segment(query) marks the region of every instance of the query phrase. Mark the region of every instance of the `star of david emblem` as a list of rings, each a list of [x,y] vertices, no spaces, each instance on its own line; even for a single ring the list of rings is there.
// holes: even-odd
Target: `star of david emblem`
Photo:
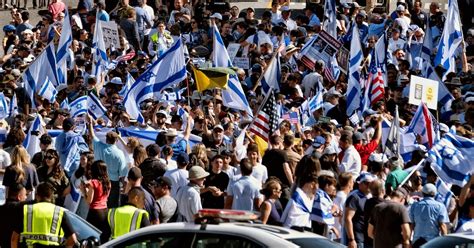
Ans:
[[[97,108],[97,106],[96,105],[92,105],[91,108],[91,110],[96,110]]]
[[[82,103],[81,105],[80,103],[76,105],[77,110],[78,109],[82,109]]]
[[[157,76],[152,72],[150,71],[144,74],[143,75],[143,81],[149,82],[151,78]]]
[[[446,146],[441,150],[440,151],[440,152],[443,158],[450,159],[452,159],[458,152],[457,150],[450,148]]]

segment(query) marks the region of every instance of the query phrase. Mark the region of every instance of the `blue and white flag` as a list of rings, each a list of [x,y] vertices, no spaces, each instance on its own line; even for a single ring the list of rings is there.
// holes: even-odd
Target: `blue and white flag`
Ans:
[[[58,85],[58,78],[56,64],[56,59],[54,49],[54,44],[51,42],[37,58],[25,71],[22,77],[25,83],[25,87],[26,91],[29,95],[33,108],[36,108],[35,101],[35,94],[42,86],[44,82],[45,84],[47,77],[54,85]]]
[[[108,61],[105,44],[103,30],[102,32],[102,27],[101,22],[98,16],[99,11],[97,11],[96,18],[94,33],[92,47],[94,49],[93,58],[93,72],[92,74],[96,76],[97,80],[101,80],[103,72],[105,71],[108,65]]]
[[[59,40],[57,52],[56,57],[58,68],[58,72],[59,84],[67,84],[67,62],[68,52],[73,40],[72,34],[72,30],[69,13],[66,7],[64,19],[62,24],[61,35]]]
[[[360,108],[361,104],[361,86],[360,79],[361,65],[363,58],[362,50],[359,35],[359,29],[354,25],[352,32],[352,37],[350,50],[349,69],[349,78],[347,92],[347,107],[346,112],[347,116],[352,116]]]
[[[86,96],[81,96],[70,103],[70,111],[72,118],[79,116],[79,115],[87,113],[88,111],[87,104],[88,106],[88,97]]]
[[[443,31],[438,47],[436,55],[434,61],[434,65],[437,66],[441,65],[445,70],[442,80],[446,80],[446,75],[450,72],[456,72],[456,68],[455,57],[457,48],[459,47],[463,39],[463,35],[462,31],[460,18],[458,4],[457,0],[449,0],[448,5],[448,9],[445,23]]]
[[[247,99],[237,75],[230,75],[228,82],[227,89],[222,90],[223,105],[227,107],[244,111],[251,116],[253,116],[253,113],[247,100]],[[215,25],[213,25],[213,52],[212,56],[213,66],[218,67],[231,67],[233,66],[219,31]]]
[[[37,94],[43,98],[47,100],[51,103],[53,103],[56,101],[56,97],[58,93],[58,92],[53,84],[49,78],[48,76],[46,79],[46,80],[38,91]]]
[[[93,94],[89,94],[88,98],[87,99],[87,106],[88,112],[92,117],[95,120],[104,116],[106,116],[106,112],[107,112],[106,108],[105,108],[97,97]]]
[[[399,122],[399,119],[398,106],[396,106],[394,119],[392,121],[389,133],[386,141],[385,144],[384,154],[385,154],[389,157],[400,157],[400,145],[401,141],[400,137],[401,133]]]
[[[3,93],[4,92],[0,92],[0,119],[3,119],[9,116],[9,106],[7,102],[7,99]]]
[[[70,110],[70,107],[69,102],[67,96],[60,104],[60,108],[66,110]]]
[[[429,61],[431,65],[432,58],[431,60],[434,46],[433,43],[433,38],[431,34],[431,28],[427,28],[425,31],[425,34],[422,47],[421,49],[420,56],[425,62],[428,61]],[[428,17],[427,27],[430,27],[429,23],[429,19]]]
[[[26,149],[31,157],[38,152],[41,151],[40,146],[40,142],[39,137],[40,139],[41,135],[45,133],[44,124],[42,118],[40,114],[37,114],[36,117],[31,125],[29,129],[26,137],[23,143],[23,145]]]
[[[336,1],[334,0],[327,0],[325,1],[324,10],[324,15],[325,19],[323,25],[323,30],[324,30],[332,36],[337,39],[337,28],[336,7]]]
[[[323,88],[321,82],[319,82],[319,85],[318,90],[314,96],[309,100],[307,105],[308,107],[309,114],[313,115],[312,114],[313,112],[323,107]]]
[[[442,203],[446,206],[447,209],[449,209],[449,204],[450,206],[451,199],[454,194],[450,191],[451,186],[446,184],[441,178],[439,178],[436,183],[437,193],[435,196],[435,200],[436,200]]]
[[[131,117],[137,119],[137,122],[144,123],[144,119],[140,112],[139,104],[145,100],[150,98],[157,99],[161,99],[161,91],[170,85],[178,83],[182,81],[186,78],[186,64],[184,54],[183,45],[181,39],[177,39],[177,41],[156,60],[135,82],[130,89],[124,99],[124,105]]]
[[[10,100],[9,104],[8,117],[13,117],[17,115],[19,113],[18,108],[16,93],[14,93],[14,94]]]
[[[119,94],[121,97],[125,97],[125,96],[130,89],[131,87],[135,82],[135,81],[131,74],[127,72],[127,75],[126,80],[124,85],[119,93]]]
[[[275,55],[270,62],[263,75],[261,81],[262,89],[265,96],[271,88],[272,89],[279,93],[280,89],[279,84],[281,81],[281,73],[280,58],[279,53],[275,53]]]
[[[474,141],[466,138],[449,133],[446,133],[432,148],[428,153],[428,159],[431,163],[431,167],[444,182],[448,184],[454,184],[463,187],[469,180],[470,176],[474,171]]]

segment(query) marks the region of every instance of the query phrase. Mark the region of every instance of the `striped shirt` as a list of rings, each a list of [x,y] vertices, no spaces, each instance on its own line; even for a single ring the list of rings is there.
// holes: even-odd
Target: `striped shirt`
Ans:
[[[334,225],[335,221],[335,219],[331,213],[331,209],[333,205],[333,201],[325,191],[321,189],[318,189],[316,193],[315,198],[313,204],[311,215],[311,220],[330,225]]]

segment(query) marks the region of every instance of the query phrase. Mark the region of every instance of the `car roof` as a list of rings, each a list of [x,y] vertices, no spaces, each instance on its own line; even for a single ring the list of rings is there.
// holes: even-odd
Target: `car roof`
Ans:
[[[138,236],[160,233],[210,233],[234,235],[242,237],[248,238],[262,244],[267,247],[286,247],[290,248],[298,246],[282,238],[275,238],[275,235],[263,229],[254,228],[254,229],[244,225],[236,225],[236,223],[206,224],[182,223],[167,223],[165,224],[153,225],[131,232],[104,244],[100,247],[109,247],[114,246]]]
[[[456,237],[458,237],[462,238],[474,240],[474,232],[465,232],[463,233],[452,233],[444,236]]]

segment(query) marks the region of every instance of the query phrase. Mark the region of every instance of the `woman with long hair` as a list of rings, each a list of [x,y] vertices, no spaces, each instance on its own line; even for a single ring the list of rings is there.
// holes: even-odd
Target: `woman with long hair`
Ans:
[[[189,167],[188,169],[193,166],[199,166],[207,170],[209,169],[209,160],[207,156],[207,152],[206,147],[203,143],[198,143],[192,148],[192,152],[190,155],[190,162]]]
[[[66,195],[70,193],[71,189],[70,186],[70,182],[65,173],[59,161],[59,156],[56,150],[52,149],[48,149],[45,154],[44,159],[41,166],[37,169],[38,177],[40,182],[46,182],[50,183],[52,187],[54,192],[55,204],[59,206],[63,206]]]
[[[147,155],[146,148],[142,145],[141,144],[135,148],[133,152],[134,165],[135,167],[139,167],[140,164],[148,157]]]
[[[260,207],[261,217],[260,217],[263,224],[277,225],[281,225],[280,219],[282,214],[283,210],[282,204],[280,203],[279,199],[282,193],[282,188],[280,183],[278,179],[274,178],[270,178],[265,184],[260,192],[264,195],[265,199]]]
[[[102,231],[101,238],[102,243],[106,242],[108,238],[110,233],[109,228],[107,222],[107,201],[110,191],[111,187],[111,183],[108,176],[107,170],[107,166],[105,162],[101,160],[98,160],[92,163],[90,172],[91,180],[84,184],[86,195],[86,200],[89,204],[89,211],[87,217],[87,221],[93,225],[97,228]]]
[[[27,196],[30,201],[34,198],[32,193],[34,189],[39,183],[38,176],[36,170],[34,166],[30,164],[30,158],[27,151],[24,147],[20,145],[16,145],[12,150],[11,161],[12,161],[11,165],[6,168],[3,180],[3,184],[6,188],[5,191],[8,195],[8,187],[20,183],[26,188],[27,192]],[[6,194],[6,199],[8,196]]]

